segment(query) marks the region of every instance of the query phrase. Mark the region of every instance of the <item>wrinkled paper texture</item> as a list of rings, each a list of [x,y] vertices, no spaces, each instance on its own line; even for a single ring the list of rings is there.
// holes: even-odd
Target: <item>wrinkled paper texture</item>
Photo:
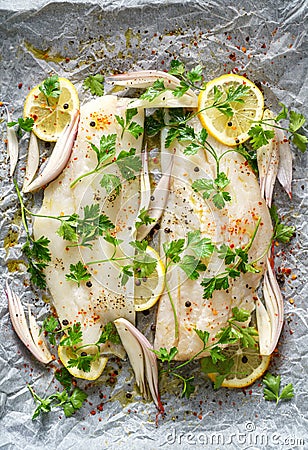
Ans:
[[[276,269],[291,269],[290,275],[280,275],[285,303],[285,322],[277,353],[273,356],[270,372],[281,375],[283,385],[293,382],[296,398],[278,405],[264,400],[260,381],[247,389],[214,391],[209,380],[200,372],[198,363],[190,365],[195,376],[196,392],[189,400],[180,398],[178,386],[162,387],[162,398],[167,414],[155,427],[156,410],[153,404],[144,402],[139,396],[129,363],[111,359],[101,379],[92,383],[80,382],[79,387],[87,389],[88,401],[73,417],[66,419],[61,411],[55,411],[32,422],[31,418],[35,405],[26,386],[29,382],[41,396],[50,394],[58,384],[53,377],[53,371],[36,362],[18,339],[11,327],[4,288],[6,278],[21,297],[24,305],[29,303],[39,322],[45,317],[49,309],[40,293],[32,291],[27,284],[20,248],[25,239],[18,208],[17,199],[9,173],[6,145],[5,110],[0,108],[1,241],[0,256],[2,273],[0,295],[0,449],[75,449],[97,448],[122,449],[192,448],[221,449],[262,448],[301,449],[307,447],[307,345],[306,336],[307,320],[305,286],[306,274],[304,249],[307,244],[307,227],[304,215],[307,209],[305,194],[306,156],[294,149],[293,197],[291,202],[277,183],[274,200],[287,224],[296,226],[296,237],[290,245],[277,247]],[[307,115],[307,41],[305,37],[305,0],[218,1],[132,0],[58,2],[18,0],[0,2],[0,101],[7,101],[14,120],[22,115],[23,102],[30,89],[53,72],[70,79],[78,88],[82,103],[92,96],[81,88],[84,78],[90,74],[143,69],[168,69],[171,58],[178,57],[190,67],[202,63],[206,80],[230,72],[245,74],[262,88],[268,105],[278,112],[280,101]],[[14,177],[22,184],[26,158],[27,140],[26,136],[20,143],[20,162]],[[150,329],[155,317],[140,315],[139,322],[141,329]],[[42,200],[37,194],[33,202],[29,194],[29,206],[33,207]],[[41,149],[48,153],[48,145]]]

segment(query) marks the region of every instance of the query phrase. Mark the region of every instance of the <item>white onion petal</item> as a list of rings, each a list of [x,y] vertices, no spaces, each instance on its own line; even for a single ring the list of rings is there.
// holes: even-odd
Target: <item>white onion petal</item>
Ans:
[[[25,316],[20,299],[11,289],[6,281],[6,292],[8,300],[8,304],[9,312],[12,324],[15,331],[20,339],[37,360],[45,364],[47,364],[53,360],[52,355],[45,352],[41,347],[36,344],[31,335],[29,330]]]
[[[139,384],[145,392],[145,385],[147,384],[154,402],[160,412],[163,413],[164,409],[160,399],[158,385],[158,369],[156,356],[153,351],[153,347],[142,333],[128,321],[122,318],[120,318],[113,321],[120,335],[123,345],[127,352]],[[132,336],[135,339],[131,339]],[[142,354],[140,354],[140,348]]]
[[[30,192],[39,188],[53,180],[61,173],[66,166],[71,154],[72,149],[78,128],[79,118],[79,111],[76,111],[72,118],[71,122],[67,126],[59,137],[53,150],[52,154],[50,156],[46,166],[42,172],[23,192]]]

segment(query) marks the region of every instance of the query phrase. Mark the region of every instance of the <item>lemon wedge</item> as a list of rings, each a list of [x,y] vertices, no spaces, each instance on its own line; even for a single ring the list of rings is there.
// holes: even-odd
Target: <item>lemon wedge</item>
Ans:
[[[75,87],[68,79],[59,77],[58,79],[61,92],[58,98],[49,97],[48,98],[39,90],[39,85],[33,88],[29,93],[25,101],[23,114],[24,118],[29,117],[34,119],[33,131],[37,137],[44,141],[55,142],[68,123],[70,123],[74,112],[79,109],[79,102],[78,93]]]
[[[243,388],[252,384],[264,374],[268,368],[271,358],[270,356],[264,356],[260,355],[257,349],[249,348],[241,348],[237,346],[229,346],[222,353],[228,358],[232,358],[234,362],[231,373],[227,376],[221,385],[222,387],[231,388]],[[209,373],[208,376],[215,383],[217,373]]]
[[[246,141],[249,137],[248,132],[251,127],[253,121],[261,120],[263,114],[264,100],[262,93],[254,83],[242,76],[231,74],[227,74],[207,82],[205,90],[201,91],[198,98],[198,104],[199,118],[203,126],[208,132],[212,136],[222,143],[229,146],[235,146]],[[217,106],[222,105],[227,98],[227,93],[235,90],[242,85],[248,88],[244,94],[239,97],[239,101],[230,101],[229,104],[233,113],[232,117],[223,113],[223,108],[212,107],[215,100],[215,93],[218,89],[222,95],[217,102]]]
[[[108,359],[109,358],[101,357],[91,362],[91,368],[89,372],[86,372],[75,367],[69,367],[68,363],[70,359],[74,359],[75,356],[70,347],[63,346],[59,345],[58,348],[58,356],[62,363],[69,372],[73,377],[88,380],[95,380],[100,377],[107,363]],[[87,351],[90,355],[90,352],[87,348]]]
[[[155,270],[149,277],[143,278],[135,278],[135,291],[134,302],[136,311],[143,311],[148,309],[155,305],[162,293],[164,288],[164,280],[165,268],[163,263],[161,260],[159,255],[152,247],[148,246],[146,249],[146,253],[151,257],[157,260],[157,265]]]

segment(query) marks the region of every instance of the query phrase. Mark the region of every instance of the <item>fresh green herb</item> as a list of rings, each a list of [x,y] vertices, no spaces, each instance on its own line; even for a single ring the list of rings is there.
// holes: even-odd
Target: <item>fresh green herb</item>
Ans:
[[[91,278],[91,274],[89,273],[87,269],[81,261],[78,261],[78,263],[74,265],[75,264],[70,264],[70,273],[65,275],[65,278],[70,281],[76,282],[78,284],[78,288],[80,286],[80,282],[89,280]]]
[[[306,121],[306,118],[301,114],[294,111],[290,110],[282,103],[279,105],[283,108],[278,115],[274,118],[264,119],[260,120],[248,133],[252,138],[250,142],[255,150],[268,143],[269,139],[274,137],[273,131],[269,130],[263,130],[262,125],[270,126],[274,128],[282,129],[288,133],[290,133],[291,139],[293,143],[301,152],[305,152],[307,147],[308,139],[304,134],[297,132],[302,128]],[[282,120],[289,120],[289,124],[286,128],[276,124]]]
[[[123,177],[127,180],[134,179],[136,174],[141,170],[142,166],[142,162],[139,156],[135,155],[136,149],[132,148],[128,151],[121,151],[118,156],[115,162],[117,165]]]
[[[103,344],[109,341],[115,344],[119,344],[121,343],[119,335],[115,326],[112,322],[108,322],[105,326],[99,339],[97,343],[98,344]]]
[[[201,359],[201,368],[204,373],[217,373],[214,389],[218,389],[221,385],[226,376],[230,374],[235,362],[232,358],[227,358],[223,352],[224,346],[236,343],[247,348],[247,343],[245,340],[246,332],[251,336],[257,336],[256,330],[251,328],[248,333],[247,328],[239,326],[238,322],[244,323],[250,319],[250,313],[243,309],[237,307],[232,309],[232,317],[228,320],[229,325],[220,333],[215,336],[217,342],[209,344],[210,332],[194,329],[195,332],[203,343],[202,349],[187,361],[183,362],[178,365],[174,364],[174,359],[178,352],[177,347],[173,347],[168,351],[165,347],[158,350],[153,350],[159,360],[167,367],[159,372],[165,373],[181,380],[183,386],[181,395],[188,398],[194,391],[194,386],[192,383],[194,377],[187,378],[180,374],[179,370],[186,366],[200,356],[205,351],[209,352],[210,356]],[[254,342],[254,348],[256,348],[256,342],[253,338]]]
[[[46,289],[46,276],[43,270],[47,267],[48,263],[51,259],[51,255],[48,247],[49,241],[46,237],[42,236],[36,240],[31,236],[26,215],[26,212],[29,212],[25,206],[20,192],[16,181],[13,180],[16,191],[21,208],[21,213],[22,223],[26,232],[26,241],[22,248],[22,250],[26,256],[28,260],[28,266],[27,270],[30,275],[31,282],[37,286],[42,289]]]
[[[273,205],[270,209],[270,212],[274,227],[273,238],[271,239],[279,241],[283,243],[288,243],[294,234],[295,232],[295,227],[293,226],[288,226],[283,224],[279,219],[276,206]]]
[[[92,143],[89,143],[92,149],[95,153],[97,158],[97,163],[94,169],[81,175],[71,183],[70,187],[72,188],[82,179],[90,175],[98,172],[102,170],[103,168],[108,166],[114,162],[113,160],[108,162],[107,161],[114,157],[116,152],[116,144],[117,134],[110,134],[108,135],[103,135],[100,140],[99,148]]]
[[[157,97],[167,90],[164,85],[164,81],[159,79],[153,83],[153,86],[149,87],[140,97],[140,99],[148,100],[150,102],[154,101]]]
[[[163,109],[157,109],[152,115],[148,116],[145,117],[145,129],[149,137],[150,136],[154,136],[159,132],[166,126],[165,121],[165,113]]]
[[[42,84],[39,86],[39,90],[45,95],[48,105],[49,103],[49,98],[57,98],[60,96],[61,92],[59,79],[58,75],[54,75],[44,80]]]
[[[231,201],[231,197],[229,193],[223,189],[229,185],[230,181],[224,172],[220,172],[217,178],[214,180],[203,178],[193,181],[192,188],[197,192],[202,192],[203,199],[208,199],[211,197],[214,204],[218,209],[222,209],[225,205],[225,203]]]
[[[252,236],[250,240],[243,250],[241,247],[233,250],[224,243],[218,250],[218,254],[221,259],[224,259],[225,263],[228,267],[226,267],[225,271],[212,278],[204,278],[201,283],[204,288],[203,298],[207,299],[212,297],[214,291],[219,290],[225,290],[229,288],[229,279],[239,277],[241,273],[245,273],[249,272],[253,273],[257,273],[260,271],[254,267],[253,263],[248,263],[248,253],[254,240],[260,224],[261,219],[259,218]]]
[[[263,383],[265,386],[263,393],[264,395],[264,399],[268,401],[276,401],[276,405],[281,400],[291,400],[294,396],[294,391],[292,383],[285,386],[279,395],[281,380],[281,376],[275,376],[267,372],[263,379]]]
[[[125,265],[120,268],[120,274],[121,282],[121,286],[125,286],[127,283],[129,279],[129,278],[134,276],[134,273],[131,265]]]
[[[55,371],[55,377],[63,386],[69,392],[72,386],[73,380],[72,376],[69,372],[65,367],[62,367],[62,368]]]
[[[77,387],[70,393],[66,389],[61,392],[57,392],[49,396],[44,399],[40,397],[35,393],[30,385],[27,385],[28,388],[35,401],[38,405],[33,414],[32,420],[36,419],[41,413],[46,413],[50,412],[53,408],[60,407],[62,408],[66,417],[72,416],[77,410],[81,408],[84,402],[87,398],[87,394],[83,391]]]
[[[60,331],[59,330],[59,320],[52,316],[49,316],[44,319],[42,326],[40,330],[40,334],[44,330],[47,335],[49,340],[52,345],[56,345],[55,334]]]
[[[135,224],[136,229],[138,229],[143,225],[148,225],[155,222],[157,220],[153,218],[152,218],[148,215],[148,211],[144,208],[142,208],[138,216],[139,222],[138,220]]]
[[[273,130],[266,130],[261,126],[263,125],[254,125],[248,132],[249,137],[250,135],[250,145],[251,143],[253,149],[256,150],[265,145],[269,142],[270,139],[274,138],[275,134]]]
[[[115,115],[115,117],[117,121],[120,125],[122,129],[121,139],[122,137],[123,139],[124,132],[127,131],[136,139],[144,132],[143,127],[142,127],[137,123],[133,121],[132,122],[133,117],[137,115],[139,113],[138,112],[137,108],[130,108],[132,109],[127,109],[125,114],[125,118]]]
[[[100,74],[95,74],[97,75],[91,75],[87,77],[84,81],[83,85],[84,89],[88,90],[89,89],[92,95],[101,96],[105,95],[104,94],[104,76]]]
[[[106,189],[107,194],[110,194],[114,192],[116,196],[120,193],[122,186],[120,178],[118,176],[111,174],[103,174],[100,184],[102,187]]]
[[[56,218],[61,221],[61,225],[57,231],[58,235],[73,243],[72,246],[80,246],[92,248],[93,244],[91,243],[97,238],[115,227],[108,217],[104,214],[100,214],[100,208],[99,204],[94,204],[90,205],[85,205],[83,212],[84,217],[82,218],[76,213],[68,217],[62,216]]]
[[[22,130],[26,132],[31,132],[34,124],[34,119],[32,118],[26,117],[28,118],[18,118],[18,121],[8,122],[7,125],[8,127],[12,127],[16,125],[18,125],[17,134],[18,137],[22,137]]]
[[[27,232],[27,239],[25,244],[23,245],[22,250],[26,256],[28,260],[28,266],[27,270],[30,275],[30,279],[32,283],[41,289],[46,289],[46,276],[43,271],[47,266],[49,261],[51,261],[51,255],[49,250],[48,245],[50,241],[46,237],[42,236],[39,239],[35,240]]]
[[[67,336],[61,340],[60,345],[61,346],[73,347],[74,346],[81,342],[82,342],[82,335],[81,326],[80,322],[76,322],[78,323],[73,324],[73,326],[66,329]]]
[[[68,367],[71,367],[69,368],[75,367],[79,370],[86,372],[90,372],[91,368],[91,363],[96,359],[95,357],[97,354],[95,356],[91,354],[87,355],[88,354],[82,355],[84,354],[76,354],[73,356],[75,357],[68,360]]]
[[[234,365],[234,360],[230,358],[231,359],[215,360],[212,356],[213,352],[211,352],[211,356],[206,357],[201,359],[201,368],[202,372],[206,374],[213,373],[217,374],[215,379],[214,386],[214,390],[218,390],[221,386],[226,377],[230,374]]]
[[[202,66],[198,65],[190,71],[186,71],[185,67],[183,63],[177,60],[173,60],[171,63],[169,73],[175,76],[181,80],[179,85],[172,91],[174,96],[179,98],[183,96],[187,92],[190,87],[200,89],[199,85],[196,84],[202,82]]]

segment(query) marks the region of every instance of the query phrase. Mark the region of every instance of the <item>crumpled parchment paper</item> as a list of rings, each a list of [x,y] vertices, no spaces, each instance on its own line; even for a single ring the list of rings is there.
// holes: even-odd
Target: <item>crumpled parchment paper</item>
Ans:
[[[58,384],[53,380],[53,373],[35,361],[13,332],[8,313],[4,285],[6,278],[21,296],[24,306],[29,302],[39,321],[47,315],[48,307],[41,295],[24,285],[25,275],[20,246],[24,239],[16,197],[8,169],[4,110],[0,109],[0,137],[1,276],[0,299],[0,449],[6,449],[135,449],[181,448],[232,449],[307,449],[307,343],[306,338],[307,318],[305,293],[307,230],[305,215],[307,208],[305,197],[306,156],[294,151],[293,200],[289,200],[280,187],[276,186],[275,202],[287,223],[297,226],[296,237],[289,246],[277,248],[276,269],[280,268],[280,279],[285,300],[285,323],[278,349],[272,360],[270,372],[282,375],[282,385],[293,382],[295,393],[294,400],[276,405],[263,399],[261,382],[243,390],[213,389],[209,380],[201,374],[198,364],[192,365],[197,389],[191,399],[180,399],[176,386],[162,387],[162,397],[167,415],[155,426],[156,407],[141,399],[135,387],[133,374],[128,362],[111,360],[101,379],[91,383],[79,383],[89,394],[88,403],[69,420],[59,410],[31,421],[34,403],[25,384],[30,383],[40,395],[51,393]],[[0,0],[0,101],[8,101],[14,120],[22,115],[23,102],[29,90],[52,72],[68,78],[77,86],[82,102],[91,97],[82,88],[83,79],[90,74],[151,68],[165,70],[173,57],[178,57],[190,67],[202,63],[208,79],[230,71],[246,75],[263,89],[268,105],[278,112],[278,100],[303,113],[307,112],[307,41],[305,36],[306,0],[267,0],[238,2],[234,0],[182,1],[171,0],[59,1]],[[26,140],[22,138],[20,164],[15,176],[22,181],[26,150]],[[154,319],[142,317],[142,323],[148,322]]]

